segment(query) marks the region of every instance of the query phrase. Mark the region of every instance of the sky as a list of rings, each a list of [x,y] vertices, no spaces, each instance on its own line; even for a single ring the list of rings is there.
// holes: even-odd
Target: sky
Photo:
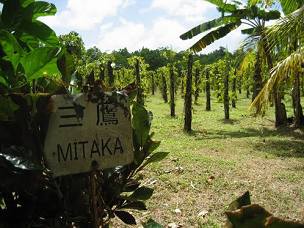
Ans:
[[[216,18],[220,16],[214,5],[202,0],[44,0],[48,2],[54,3],[57,8],[57,12],[55,16],[40,17],[39,19],[49,26],[59,35],[67,34],[71,31],[76,31],[83,39],[86,49],[96,46],[103,52],[110,52],[121,49],[126,47],[130,53],[143,48],[156,49],[166,47],[170,48],[177,52],[185,50],[202,37],[201,35],[185,41],[180,39],[179,36],[190,29],[206,21]],[[201,51],[202,54],[206,54],[217,49],[221,46],[229,49],[227,50],[233,53],[239,42],[245,37],[241,36],[240,28],[230,33],[228,36],[217,41]]]

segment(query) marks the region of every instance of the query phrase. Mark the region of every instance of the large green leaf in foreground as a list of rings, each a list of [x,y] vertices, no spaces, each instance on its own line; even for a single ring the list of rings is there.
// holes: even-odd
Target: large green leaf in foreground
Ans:
[[[137,141],[138,144],[143,147],[146,143],[148,138],[151,124],[153,118],[152,113],[146,110],[142,105],[135,103],[133,104],[132,113],[133,115],[132,124],[135,130],[135,134]]]
[[[61,49],[56,47],[40,47],[32,51],[21,60],[22,65],[23,65],[26,76],[29,79],[34,79],[42,77],[46,75],[58,74],[60,73],[57,67],[57,58],[59,54]]]
[[[22,57],[22,49],[19,44],[15,37],[10,33],[4,30],[0,30],[0,42],[4,52],[6,53],[8,59],[12,64],[15,71],[16,71],[17,68],[21,57]]]
[[[42,1],[37,1],[39,2],[34,2],[28,5],[25,9],[25,15],[32,20],[36,20],[38,17],[43,16],[55,15],[57,11],[57,10],[54,4]]]

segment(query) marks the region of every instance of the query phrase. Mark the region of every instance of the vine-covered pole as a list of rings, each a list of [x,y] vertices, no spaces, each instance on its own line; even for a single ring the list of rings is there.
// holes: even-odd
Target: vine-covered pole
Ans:
[[[185,115],[184,124],[184,130],[188,132],[192,131],[191,130],[192,114],[192,72],[193,60],[193,56],[191,52],[188,57],[188,69],[186,83],[185,103],[184,106]]]
[[[224,88],[224,107],[225,115],[225,119],[229,119],[229,63],[227,59],[226,61],[226,69],[225,73]]]
[[[174,69],[172,65],[170,68],[170,103],[171,117],[175,117],[175,86],[174,73]]]
[[[194,94],[195,99],[194,104],[198,105],[199,89],[199,75],[200,71],[199,68],[196,68],[195,71],[195,81],[194,79],[195,85],[195,96]]]
[[[236,68],[234,71],[234,75],[232,83],[232,95],[233,93],[232,100],[232,107],[235,108],[236,108],[236,101],[237,97],[236,92],[236,75],[237,77]]]
[[[167,89],[167,84],[166,79],[164,75],[164,72],[161,72],[162,82],[163,87],[162,88],[162,95],[165,102],[166,103],[168,102]]]
[[[109,60],[107,65],[108,71],[109,82],[109,86],[113,86],[114,84],[114,79],[113,70],[112,63],[114,63],[110,60]]]
[[[136,59],[135,66],[136,78],[137,88],[138,86],[137,93],[137,101],[138,103],[143,105],[144,104],[143,99],[143,92],[141,83],[140,72],[140,61],[137,57]]]
[[[211,98],[210,85],[210,70],[207,66],[206,68],[206,111],[210,111],[211,109],[211,101],[210,103]]]
[[[155,85],[154,72],[152,72],[151,75],[151,80],[152,88],[151,86],[152,91],[152,95],[155,95]]]

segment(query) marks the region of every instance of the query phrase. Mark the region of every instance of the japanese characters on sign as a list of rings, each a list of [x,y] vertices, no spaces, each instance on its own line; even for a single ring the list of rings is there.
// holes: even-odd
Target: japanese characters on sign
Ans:
[[[52,96],[50,102],[52,109],[48,130],[44,145],[44,151],[47,164],[55,177],[58,176],[87,172],[91,170],[92,162],[96,165],[99,170],[103,169],[131,163],[133,159],[133,145],[132,134],[131,117],[129,105],[127,97],[124,93],[112,92],[101,92],[94,94],[58,95]]]

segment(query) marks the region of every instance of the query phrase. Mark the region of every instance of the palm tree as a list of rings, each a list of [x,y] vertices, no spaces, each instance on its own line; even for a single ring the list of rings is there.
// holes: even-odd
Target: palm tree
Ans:
[[[266,107],[270,100],[271,100],[272,94],[278,94],[278,91],[287,78],[293,82],[293,95],[294,113],[295,117],[293,123],[296,127],[304,123],[302,109],[300,102],[300,76],[303,76],[302,68],[304,63],[304,49],[302,45],[304,34],[303,35],[304,27],[304,8],[302,0],[298,1],[295,0],[291,1],[281,1],[282,7],[286,15],[287,16],[281,19],[266,32],[267,40],[268,38],[270,44],[269,48],[276,48],[276,51],[283,56],[277,65],[270,70],[271,76],[267,83],[251,105],[250,110],[256,105]]]
[[[241,33],[249,35],[245,41],[243,46],[252,48],[252,43],[256,48],[256,55],[253,90],[253,100],[261,90],[263,86],[262,79],[262,72],[261,68],[263,59],[267,60],[269,70],[273,67],[272,58],[268,43],[268,40],[265,34],[267,21],[275,19],[279,19],[281,13],[277,10],[266,10],[272,3],[272,1],[266,1],[261,4],[257,5],[260,1],[254,1],[256,0],[249,1],[247,6],[240,2],[235,1],[235,4],[231,4],[227,3],[222,0],[205,0],[216,5],[222,14],[221,17],[204,23],[193,28],[180,36],[183,39],[189,39],[203,32],[210,30],[212,30],[204,36],[189,49],[191,49],[196,52],[200,51],[208,45],[225,36],[233,30],[243,24],[250,26],[251,28],[243,29]],[[285,110],[282,106],[280,96],[276,92],[280,90],[274,90],[275,109],[276,117],[276,126],[282,125],[286,120]],[[257,113],[261,112],[261,107],[257,104]]]

